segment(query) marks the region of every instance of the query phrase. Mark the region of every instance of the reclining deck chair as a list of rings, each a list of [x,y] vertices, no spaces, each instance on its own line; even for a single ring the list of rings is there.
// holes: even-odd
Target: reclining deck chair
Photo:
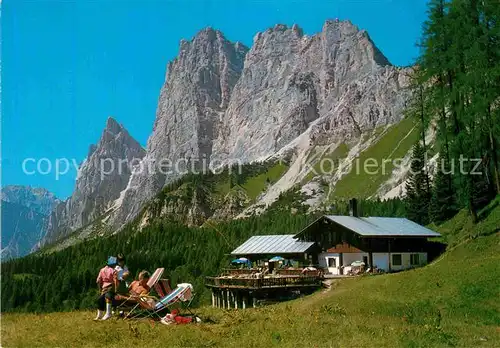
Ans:
[[[191,303],[194,297],[192,284],[187,283],[180,283],[175,289],[165,296],[159,299],[153,296],[140,296],[138,299],[138,306],[146,312],[144,316],[139,313],[133,313],[131,312],[125,317],[129,319],[142,318],[147,318],[152,317],[156,319],[161,319],[164,315],[164,313],[176,304],[178,304],[194,316],[190,308]]]
[[[153,288],[156,293],[158,298],[162,298],[166,296],[172,292],[172,291],[169,280],[167,279],[159,279],[159,280],[153,287]]]
[[[133,294],[128,295],[116,295],[114,299],[121,302],[117,307],[116,305],[116,310],[129,310],[127,316],[140,306],[140,296]],[[150,289],[150,291],[157,288],[159,282],[169,282],[164,279],[160,279],[164,272],[164,268],[157,268],[150,278],[147,284]],[[165,288],[164,284],[161,289]]]

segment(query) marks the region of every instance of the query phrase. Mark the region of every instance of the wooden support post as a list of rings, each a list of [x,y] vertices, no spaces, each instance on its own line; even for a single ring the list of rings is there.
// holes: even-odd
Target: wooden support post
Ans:
[[[242,308],[245,309],[246,307],[246,297],[243,293],[242,298]]]
[[[216,307],[215,306],[215,298],[214,291],[212,288],[212,308]]]
[[[222,289],[221,292],[221,308],[225,309],[225,293]]]
[[[256,308],[257,306],[257,300],[255,296],[253,296],[253,302],[252,300],[253,304],[253,308]]]
[[[391,241],[392,240],[388,239],[388,263],[389,273],[391,270]]]
[[[227,309],[230,309],[231,308],[230,301],[230,294],[229,290],[226,291],[227,301]]]
[[[374,269],[373,258],[373,253],[371,252],[369,252],[369,266],[371,269],[372,274]]]

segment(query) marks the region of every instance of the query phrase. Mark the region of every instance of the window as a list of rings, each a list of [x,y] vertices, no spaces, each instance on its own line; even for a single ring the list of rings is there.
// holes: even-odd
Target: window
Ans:
[[[393,254],[392,257],[392,265],[395,266],[401,266],[402,264],[402,255],[400,254]]]
[[[328,267],[331,268],[335,268],[336,266],[336,259],[334,258],[328,258]]]
[[[419,254],[411,254],[410,257],[410,264],[413,265],[418,265],[420,264],[419,259]]]

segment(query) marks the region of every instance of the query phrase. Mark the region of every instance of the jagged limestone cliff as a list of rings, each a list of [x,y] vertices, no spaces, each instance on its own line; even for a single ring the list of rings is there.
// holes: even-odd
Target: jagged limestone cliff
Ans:
[[[343,173],[311,174],[311,166],[325,156],[336,157],[349,166],[356,157],[365,153],[392,131],[390,126],[401,121],[408,96],[408,70],[392,66],[372,41],[366,31],[360,30],[351,21],[326,21],[321,32],[312,36],[305,35],[297,24],[290,27],[279,25],[257,34],[250,49],[241,44],[228,41],[221,32],[210,28],[202,30],[191,41],[181,40],[178,57],[168,64],[166,79],[160,93],[155,123],[139,170],[111,179],[117,182],[107,194],[104,202],[96,202],[99,183],[90,180],[87,185],[79,184],[70,200],[58,208],[55,231],[73,230],[97,219],[115,232],[135,218],[147,206],[141,220],[146,224],[150,216],[180,216],[182,221],[191,224],[203,223],[206,218],[228,218],[260,212],[277,200],[283,192],[292,189],[306,196],[308,204],[317,208],[336,194],[335,185],[342,179]],[[229,164],[287,160],[286,170],[271,184],[267,184],[256,194],[249,194],[244,190],[230,190],[222,199],[202,203],[201,190],[189,201],[178,205],[163,201],[162,208],[148,211],[151,201],[165,186],[181,177],[186,171],[216,169]],[[398,153],[407,151],[407,142],[395,143]],[[59,232],[49,236],[52,241],[68,233]],[[410,127],[401,136],[412,140]],[[391,189],[386,184],[380,194]]]

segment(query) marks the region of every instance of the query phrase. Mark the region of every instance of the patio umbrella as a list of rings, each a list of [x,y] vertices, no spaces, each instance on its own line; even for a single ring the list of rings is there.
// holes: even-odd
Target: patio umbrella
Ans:
[[[250,261],[246,258],[242,257],[242,258],[235,259],[231,261],[231,263],[236,264],[246,264]]]
[[[359,267],[361,266],[365,266],[365,263],[361,261],[355,261],[351,263],[351,266]]]
[[[272,258],[268,261],[270,262],[274,262],[282,261],[286,260],[282,257],[280,256],[276,256]]]

